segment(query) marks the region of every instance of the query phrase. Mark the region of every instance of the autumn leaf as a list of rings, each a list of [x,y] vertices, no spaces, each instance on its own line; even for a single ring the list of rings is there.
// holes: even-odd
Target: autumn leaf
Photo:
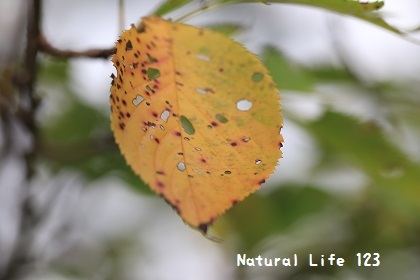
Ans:
[[[110,99],[111,109],[111,126],[122,153],[133,170],[174,208],[186,223],[203,231],[225,211],[260,187],[273,171],[281,155],[282,137],[279,133],[282,123],[278,92],[274,83],[258,57],[247,51],[244,47],[219,33],[182,24],[169,22],[158,17],[143,18],[141,26],[137,29],[133,27],[122,34],[116,45],[116,52],[112,60],[118,74],[113,76]]]

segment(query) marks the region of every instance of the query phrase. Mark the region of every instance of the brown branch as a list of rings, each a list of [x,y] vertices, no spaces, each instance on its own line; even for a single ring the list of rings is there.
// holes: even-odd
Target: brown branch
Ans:
[[[114,54],[115,47],[107,49],[91,49],[83,51],[61,50],[56,48],[49,43],[43,35],[38,36],[38,44],[39,50],[50,55],[55,57],[70,58],[79,58],[83,57],[88,58],[101,58],[106,59]]]
[[[21,121],[26,127],[33,138],[32,146],[25,155],[27,166],[27,175],[28,179],[32,177],[34,170],[34,163],[36,154],[38,139],[38,130],[35,116],[39,103],[39,99],[36,94],[35,89],[35,85],[37,78],[37,74],[38,66],[37,62],[38,46],[38,38],[40,34],[40,22],[42,7],[41,0],[33,0],[28,12],[27,33],[27,41],[25,50],[24,69],[26,78],[24,82],[19,85],[20,96],[21,98],[19,106],[19,110],[23,111],[25,117],[21,118]]]
[[[35,170],[35,164],[39,142],[38,137],[38,128],[35,117],[39,102],[35,89],[38,67],[37,61],[38,47],[38,39],[40,32],[40,23],[42,7],[41,0],[33,0],[29,1],[27,27],[27,38],[25,52],[25,56],[23,62],[23,72],[19,79],[15,81],[19,92],[18,111],[16,115],[19,121],[24,127],[29,135],[32,139],[31,147],[24,151],[23,155],[26,165],[26,176],[28,185],[34,174]],[[25,272],[29,265],[33,263],[34,259],[30,251],[33,240],[33,231],[38,223],[38,218],[34,210],[33,202],[28,188],[23,187],[21,191],[20,214],[18,233],[10,258],[9,262],[5,270],[0,274],[0,279],[10,280],[19,279]]]

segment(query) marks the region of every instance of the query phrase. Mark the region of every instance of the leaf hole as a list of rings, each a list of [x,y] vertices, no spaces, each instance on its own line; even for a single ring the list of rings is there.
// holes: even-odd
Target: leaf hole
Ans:
[[[252,107],[252,102],[246,99],[242,99],[238,101],[237,100],[236,106],[238,110],[243,111],[247,111],[251,109]]]
[[[167,110],[165,110],[161,113],[160,118],[165,122],[167,122],[170,115],[170,112]]]
[[[258,165],[262,163],[263,162],[259,159],[257,159],[256,161],[255,159],[255,164]]]
[[[211,61],[211,58],[203,54],[198,54],[197,53],[196,58],[202,60],[209,62]]]
[[[201,171],[197,169],[193,169],[193,171],[200,175],[202,175],[202,172]]]
[[[183,162],[179,162],[177,165],[178,170],[183,171],[185,171],[186,168],[184,163]]]
[[[132,63],[134,64],[130,64],[129,66],[131,70],[137,69],[138,67],[138,63]]]
[[[144,99],[141,95],[137,95],[132,101],[132,103],[136,106],[138,106]]]
[[[197,93],[198,92],[200,94],[206,94],[207,92],[207,90],[201,88],[197,88],[195,89]]]

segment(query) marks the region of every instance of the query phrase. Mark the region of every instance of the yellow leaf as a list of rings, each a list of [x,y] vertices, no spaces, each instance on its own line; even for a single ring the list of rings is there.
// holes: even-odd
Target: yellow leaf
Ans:
[[[124,32],[116,44],[116,52],[112,60],[117,70],[117,75],[113,76],[110,101],[112,130],[122,153],[133,170],[174,208],[186,223],[205,232],[208,226],[225,211],[257,189],[273,171],[281,155],[282,137],[279,133],[282,123],[278,92],[271,78],[259,59],[239,44],[216,32],[164,20],[158,17],[143,18],[139,31],[134,27]]]

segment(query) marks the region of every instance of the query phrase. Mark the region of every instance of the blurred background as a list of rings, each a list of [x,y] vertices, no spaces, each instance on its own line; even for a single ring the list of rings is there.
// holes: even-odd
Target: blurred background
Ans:
[[[416,0],[387,0],[379,13],[388,24],[409,35],[402,36],[355,18],[308,6],[285,4],[237,4],[203,11],[185,22],[214,29],[235,39],[260,56],[279,86],[284,116],[284,154],[276,171],[261,189],[226,213],[210,230],[211,234],[222,239],[221,243],[210,241],[184,224],[174,211],[131,172],[113,141],[109,126],[109,76],[115,72],[109,58],[59,58],[43,53],[38,53],[38,68],[33,90],[36,97],[29,96],[31,79],[21,68],[32,65],[25,54],[28,1],[1,0],[0,8],[0,279],[227,279],[420,279],[420,112],[420,2]],[[56,48],[77,51],[112,48],[121,31],[118,22],[118,0],[44,0],[40,27],[45,38]],[[255,257],[289,257],[297,253],[301,262],[298,267],[286,268],[236,267],[237,253]],[[126,0],[124,10],[125,28],[157,10],[164,1]],[[333,253],[346,259],[345,267],[310,268],[306,263],[309,252],[316,255]],[[380,267],[356,267],[357,252],[381,253]],[[177,1],[190,3],[164,16],[176,19],[211,1]]]

